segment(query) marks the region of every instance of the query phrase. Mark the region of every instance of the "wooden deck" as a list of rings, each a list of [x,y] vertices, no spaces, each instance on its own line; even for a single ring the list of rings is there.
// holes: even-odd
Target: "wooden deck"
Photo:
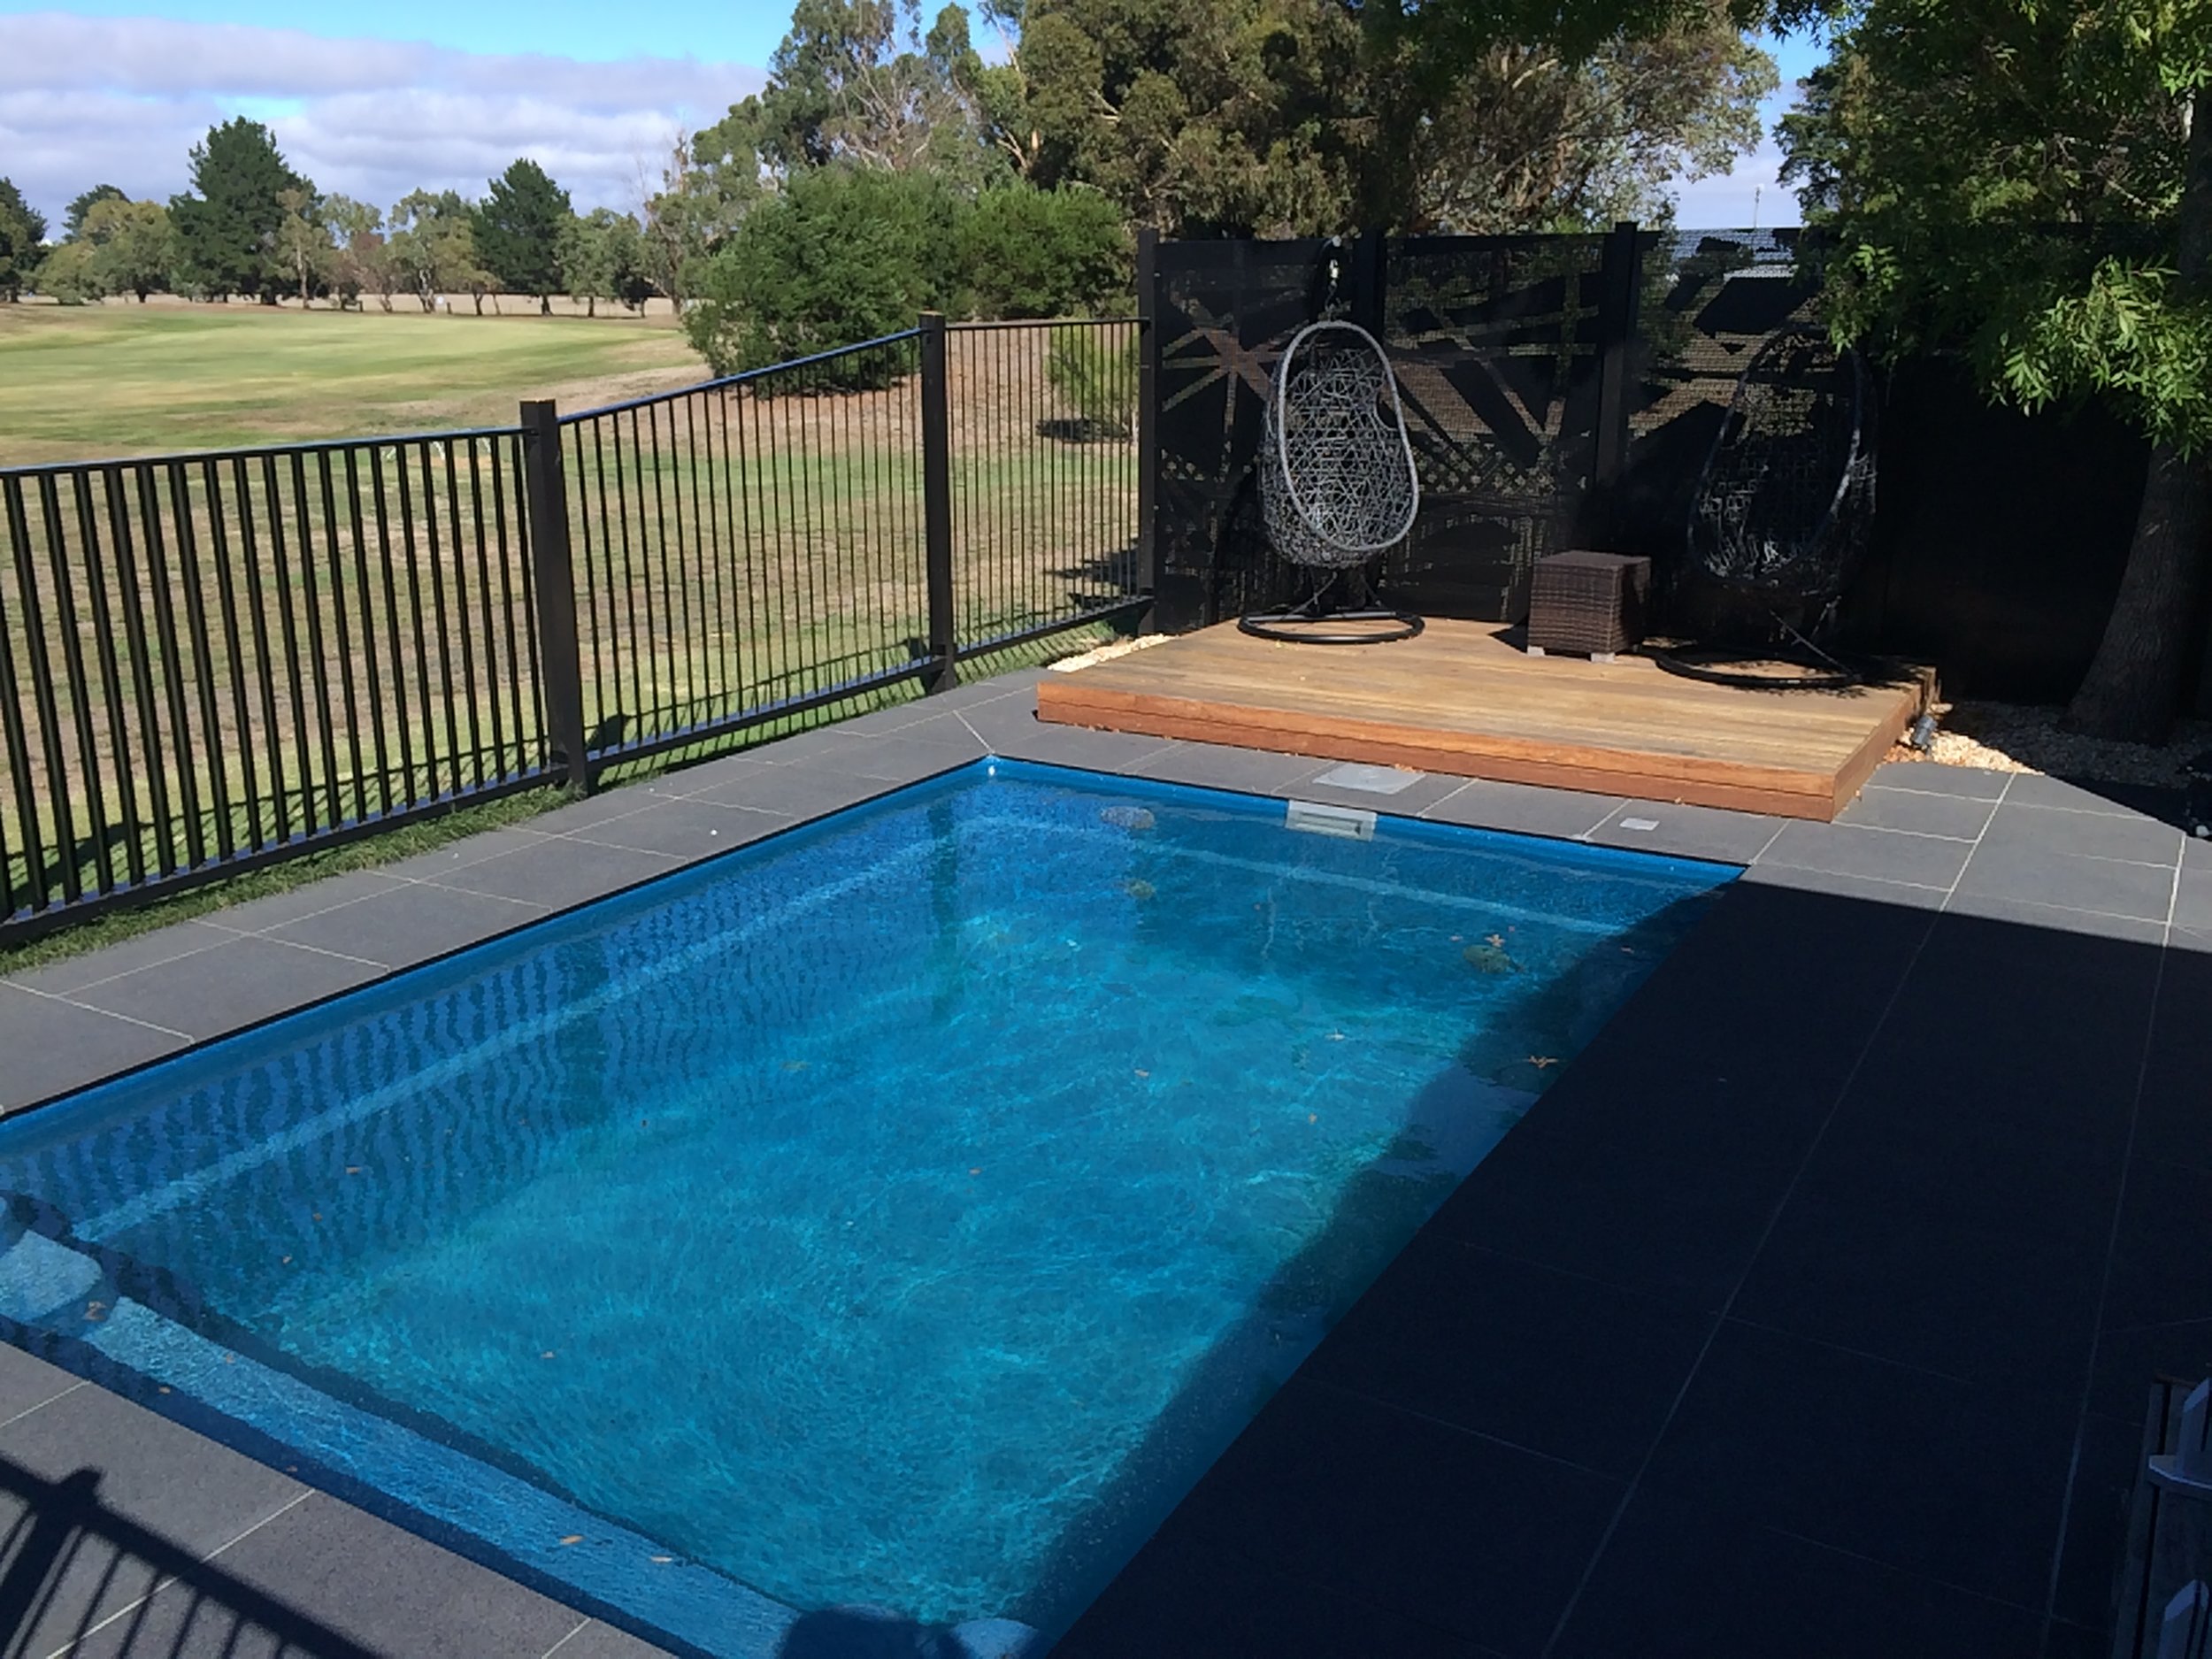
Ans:
[[[1531,657],[1502,638],[1498,626],[1435,619],[1414,641],[1362,647],[1292,646],[1250,638],[1226,623],[1065,674],[1048,674],[1038,690],[1038,716],[1048,721],[1538,785],[1829,821],[1850,801],[1920,708],[1919,687],[1865,687],[1838,693],[1737,690],[1671,676],[1638,657],[1605,665],[1571,657]]]

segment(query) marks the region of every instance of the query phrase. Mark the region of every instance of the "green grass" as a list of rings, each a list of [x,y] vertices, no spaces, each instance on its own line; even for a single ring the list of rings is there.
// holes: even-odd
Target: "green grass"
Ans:
[[[88,952],[160,927],[298,887],[334,874],[390,864],[492,829],[518,824],[564,803],[559,788],[547,787],[470,805],[222,881],[212,882],[142,906],[91,915],[38,938],[0,950],[0,978]],[[599,780],[602,789],[641,781],[803,730],[915,699],[924,695],[912,682],[789,719],[763,724],[728,737],[606,769]],[[960,669],[966,683],[1078,655],[1117,636],[1113,627],[1095,624],[970,659]]]
[[[514,422],[519,399],[551,396],[571,409],[704,378],[697,357],[666,320],[365,312],[175,303],[71,307],[0,304],[0,465]]]

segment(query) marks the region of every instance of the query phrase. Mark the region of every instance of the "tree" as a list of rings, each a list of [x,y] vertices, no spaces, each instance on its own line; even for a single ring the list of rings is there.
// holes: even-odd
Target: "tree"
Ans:
[[[377,292],[386,312],[391,311],[391,298],[397,286],[396,272],[385,243],[383,213],[376,207],[334,193],[322,200],[322,218],[333,243],[330,263],[331,282],[338,294],[342,311],[350,304],[357,308],[364,292]]]
[[[2180,702],[2207,588],[2212,493],[2206,457],[2212,445],[2212,122],[2198,104],[2212,73],[2212,8],[2130,0],[1865,0],[1785,140],[1809,213],[1832,237],[1825,295],[1834,333],[1886,354],[1961,347],[1989,393],[2030,410],[2093,395],[2124,412],[2151,442],[2147,481],[2116,603],[2067,721],[2090,734],[2155,741],[2166,733]]]
[[[1091,313],[1120,303],[1125,306],[1133,278],[1131,238],[1119,209],[1103,195],[1074,186],[1047,192],[1026,185],[1010,185],[981,194],[962,227],[961,257],[979,313],[988,318],[1050,318]]]
[[[644,251],[638,223],[628,216],[603,207],[583,216],[572,216],[561,234],[559,259],[572,297],[584,301],[588,316],[595,316],[597,299],[623,300],[634,294],[642,271]]]
[[[479,220],[475,210],[457,192],[414,190],[390,209],[385,248],[398,285],[412,290],[425,313],[434,310],[440,294],[467,290],[482,280],[476,239]]]
[[[81,305],[101,299],[108,291],[96,267],[96,253],[90,244],[81,240],[69,240],[49,250],[39,270],[39,291],[62,305]]]
[[[0,297],[12,303],[25,288],[30,287],[46,252],[43,243],[47,225],[44,216],[30,206],[10,179],[0,177]]]
[[[536,162],[522,157],[489,182],[488,196],[474,212],[475,257],[505,291],[539,297],[541,312],[550,312],[549,296],[564,290],[557,248],[562,230],[572,216],[570,198]]]
[[[257,296],[273,303],[288,274],[279,255],[279,238],[285,211],[279,198],[288,189],[312,190],[312,185],[287,165],[268,127],[240,117],[215,127],[189,152],[193,192],[172,197],[170,206],[180,274],[201,292],[220,299],[234,294]]]
[[[169,211],[157,201],[133,202],[118,195],[97,201],[84,216],[78,237],[65,246],[83,246],[90,251],[90,266],[104,294],[134,293],[142,304],[151,293],[167,286],[173,257],[173,239]]]
[[[128,199],[120,188],[103,182],[81,193],[71,201],[65,211],[65,240],[75,241],[81,234],[86,218],[94,206],[104,201],[120,201]]]
[[[753,133],[733,112],[733,116],[674,145],[663,173],[661,189],[647,195],[641,235],[641,273],[680,311],[688,294],[688,274],[727,241],[762,194],[759,153]]]
[[[726,248],[705,265],[695,301],[684,314],[686,334],[718,375],[775,363],[911,327],[922,309],[960,310],[956,272],[961,197],[935,176],[833,165],[803,171],[781,193],[754,210]]]
[[[323,282],[334,248],[320,200],[307,188],[296,187],[279,192],[279,201],[283,211],[277,234],[277,255],[296,286],[303,310],[309,306],[311,290]]]

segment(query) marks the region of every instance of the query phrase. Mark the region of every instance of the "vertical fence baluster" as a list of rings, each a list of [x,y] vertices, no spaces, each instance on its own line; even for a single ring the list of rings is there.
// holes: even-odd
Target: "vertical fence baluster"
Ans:
[[[242,570],[260,705],[263,740],[267,745],[272,814],[272,844],[280,845],[289,839],[289,811],[284,759],[284,737],[278,718],[274,666],[271,657],[265,601],[259,567],[259,555],[254,526],[250,483],[244,457],[232,458],[233,495],[237,503]],[[291,660],[289,683],[296,690],[296,660]]]
[[[4,742],[11,789],[14,795],[25,867],[24,888],[31,909],[44,909],[50,902],[49,842],[39,809],[40,794],[19,696],[19,680],[9,626],[0,620],[0,741]],[[27,529],[18,534],[19,487],[11,479],[7,518],[18,584],[18,605],[25,618],[27,654],[41,638],[32,609],[36,600],[27,542]],[[8,896],[8,911],[17,907],[12,893]],[[34,695],[45,684],[42,677]]]
[[[188,469],[180,462],[168,467],[171,506],[174,518],[178,574],[190,635],[206,769],[208,806],[216,858],[227,860],[234,855],[236,845],[229,780],[229,746],[224,740],[219,715],[212,641],[207,623],[200,539],[196,533]],[[196,851],[195,864],[205,857],[204,848]]]
[[[38,477],[40,515],[45,529],[58,630],[61,641],[79,771],[85,788],[92,880],[95,892],[104,895],[116,887],[103,772],[93,718],[92,699],[59,489],[51,472]],[[81,869],[86,860],[73,850],[72,864]]]

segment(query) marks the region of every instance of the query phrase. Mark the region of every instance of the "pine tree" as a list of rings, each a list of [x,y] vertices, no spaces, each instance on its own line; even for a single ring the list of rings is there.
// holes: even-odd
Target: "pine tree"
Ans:
[[[280,198],[288,189],[312,191],[312,185],[287,165],[268,127],[238,117],[210,130],[206,139],[190,151],[193,192],[173,196],[170,204],[179,271],[187,284],[211,298],[250,294],[273,303],[288,280],[278,246],[285,210]]]
[[[488,184],[488,194],[475,213],[475,251],[478,260],[496,278],[503,291],[539,296],[541,311],[550,312],[549,296],[565,289],[559,254],[561,236],[572,216],[570,198],[536,162],[521,157]]]

